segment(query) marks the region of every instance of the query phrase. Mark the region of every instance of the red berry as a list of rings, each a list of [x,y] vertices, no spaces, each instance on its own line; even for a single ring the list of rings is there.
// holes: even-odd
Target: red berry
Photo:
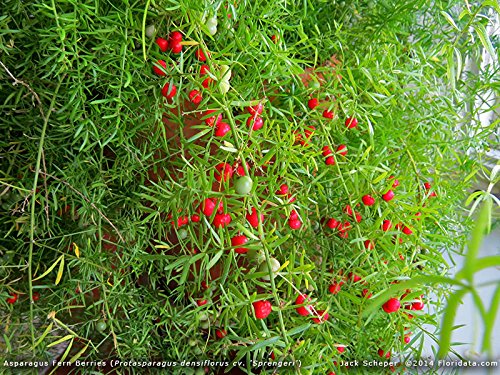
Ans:
[[[333,119],[334,117],[334,112],[332,111],[327,110],[329,109],[325,109],[323,112],[322,116],[325,118],[329,119]]]
[[[399,223],[395,225],[395,229],[400,230],[402,229],[403,225],[400,221]]]
[[[178,54],[182,51],[183,47],[181,43],[180,42],[172,41],[170,43],[170,48],[173,54]]]
[[[176,95],[177,91],[177,90],[176,86],[170,83],[166,83],[163,88],[162,90],[162,94],[165,98],[170,99],[171,99]]]
[[[332,152],[329,146],[323,146],[322,150],[322,152],[323,150],[322,155],[326,157],[331,155],[332,153]]]
[[[231,244],[233,247],[238,246],[240,246],[245,244],[248,242],[248,238],[244,235],[237,235],[231,239]],[[242,247],[238,247],[234,249],[235,252],[239,254],[243,254],[248,252],[248,248]]]
[[[17,300],[18,299],[18,295],[15,293],[10,293],[10,297],[6,299],[6,302],[10,304],[14,304]]]
[[[209,71],[209,66],[204,64],[200,67],[200,75],[204,75],[208,73],[210,70]]]
[[[329,292],[332,294],[338,294],[340,292],[342,283],[334,283],[329,286]]]
[[[156,39],[156,43],[159,47],[162,52],[166,52],[169,46],[168,40],[160,37]]]
[[[337,346],[336,348],[339,353],[341,353],[345,352],[345,346]]]
[[[375,204],[375,199],[370,195],[364,195],[362,198],[363,203],[367,206],[371,206]]]
[[[329,319],[329,314],[324,311],[326,310],[318,310],[317,313],[318,313],[317,317],[311,319],[317,324],[321,324]]]
[[[253,116],[257,115],[261,115],[263,112],[263,104],[261,103],[256,104],[258,105],[250,106],[246,107],[247,112],[251,115]]]
[[[170,40],[178,42],[181,42],[183,38],[182,33],[178,31],[175,31],[170,34]]]
[[[354,283],[356,283],[362,280],[362,278],[358,275],[355,274],[351,272],[351,273],[348,274],[348,279],[349,279]]]
[[[411,340],[410,336],[404,336],[404,342],[405,344],[409,344]]]
[[[206,304],[207,304],[207,300],[205,299],[201,300],[197,300],[196,302],[198,306],[202,306]]]
[[[404,226],[402,232],[403,230],[403,233],[407,235],[411,235],[413,233],[411,229],[406,226]]]
[[[422,215],[421,212],[418,212],[414,215],[416,216],[416,220],[420,221],[421,220],[420,216]]]
[[[428,190],[431,188],[431,184],[429,182],[425,182],[424,185],[425,189]]]
[[[372,297],[372,293],[367,289],[363,289],[362,294],[364,298],[369,299]]]
[[[382,230],[384,231],[388,231],[390,230],[392,226],[392,222],[389,220],[384,220],[382,226]]]
[[[310,305],[306,306],[297,307],[296,310],[299,314],[303,316],[307,316],[311,314],[311,310],[310,310],[312,306]],[[309,299],[306,295],[300,294],[296,297],[295,305],[301,305],[307,300],[305,299],[309,300]]]
[[[208,59],[201,48],[198,48],[195,53],[196,58],[200,61],[204,62]],[[207,55],[210,56],[210,54]]]
[[[224,181],[225,182],[229,180],[232,176],[234,171],[231,165],[227,163],[223,162],[218,164],[215,167],[216,170],[215,177],[218,182]]]
[[[346,145],[342,144],[338,146],[336,150],[337,153],[343,156],[346,156],[348,151],[347,152],[347,148]]]
[[[202,100],[203,99],[201,93],[197,90],[191,90],[189,93],[189,98],[191,102],[195,104],[199,104]]]
[[[241,177],[246,175],[244,167],[238,163],[235,164],[236,168],[235,171],[237,175]],[[247,169],[248,170],[250,169],[249,165],[250,164],[246,163]]]
[[[394,179],[393,184],[392,187],[394,187],[394,188],[398,186],[399,186],[400,183],[399,180],[393,178],[395,177],[394,176],[390,176],[390,180],[391,179]]]
[[[288,193],[289,189],[287,184],[282,184],[280,187],[280,189],[276,191],[276,195],[286,195]]]
[[[299,217],[297,212],[295,211],[297,210],[292,210],[289,217],[290,220],[298,220]]]
[[[346,232],[351,229],[351,224],[349,222],[345,222],[342,224],[341,222],[337,227],[337,229],[341,232]]]
[[[246,218],[249,223],[252,227],[257,228],[259,223],[259,217],[255,208],[251,208],[251,213],[247,213],[246,216]],[[264,220],[264,215],[262,214],[260,214],[260,222],[263,222]]]
[[[225,337],[227,335],[227,331],[223,329],[218,329],[217,328],[216,333],[217,338],[221,339]]]
[[[171,221],[172,226],[179,228],[187,224],[188,224],[189,220],[190,219],[186,216],[180,216],[177,220],[177,222]]]
[[[202,86],[205,88],[209,88],[210,84],[211,85],[213,81],[213,79],[209,77],[204,80],[203,79]]]
[[[166,74],[163,69],[162,69],[158,66],[164,67],[162,68],[166,69],[166,62],[163,60],[158,60],[156,64],[160,66],[153,65],[153,70],[157,75],[161,76],[165,76]]]
[[[228,213],[225,214],[217,213],[214,218],[213,221],[214,226],[217,228],[223,228],[231,223],[232,219],[231,220],[231,215]]]
[[[222,114],[215,115],[213,116],[208,116],[216,112],[216,110],[208,109],[210,110],[205,111],[204,116],[205,119],[204,120],[207,125],[210,126],[218,125],[222,120]]]
[[[190,220],[193,222],[199,222],[201,219],[199,215],[195,214],[192,214]]]
[[[386,313],[392,313],[398,311],[401,306],[400,300],[396,298],[392,298],[382,305],[383,309]]]
[[[220,199],[217,205],[217,200],[214,200],[215,204],[216,202],[217,208],[217,212],[220,214],[224,213],[224,205],[222,199]]]
[[[389,351],[386,353],[381,349],[378,350],[378,355],[381,357],[390,358],[391,356],[391,352]]]
[[[356,212],[355,216],[356,220],[356,222],[360,223],[362,221],[362,217],[360,213]]]
[[[348,117],[345,122],[345,126],[351,129],[351,128],[355,128],[358,124],[358,120],[355,118],[354,118]]]
[[[252,303],[255,313],[255,317],[258,319],[264,319],[270,314],[272,310],[272,306],[270,302],[266,300],[260,300],[262,301],[257,301]]]
[[[373,241],[369,240],[365,240],[367,241],[364,241],[364,247],[368,250],[373,250],[375,246]]]
[[[387,202],[393,199],[395,195],[393,191],[391,190],[388,191],[388,192],[383,195],[382,196],[383,200],[385,200]]]
[[[350,205],[346,205],[344,209],[344,211],[347,215],[352,216],[353,214],[352,207]]]
[[[210,217],[213,213],[215,209],[216,205],[215,201],[211,198],[208,198],[204,200],[200,207],[204,215]]]
[[[32,300],[36,302],[37,301],[40,299],[40,293],[38,292],[34,292],[32,296]]]
[[[392,243],[394,243],[395,245],[397,237],[395,234],[393,237]],[[403,243],[403,239],[400,237],[398,240],[399,244],[402,244]]]
[[[335,165],[335,158],[332,156],[328,156],[325,160],[325,164],[328,165]]]
[[[423,310],[423,309],[425,306],[422,300],[418,300],[418,301],[412,303],[411,305],[411,309],[414,310],[419,310],[417,311]]]
[[[339,231],[339,233],[337,234],[340,238],[347,239],[349,234],[347,231]]]
[[[289,219],[288,222],[289,227],[293,230],[301,229],[299,228],[302,226],[302,222],[298,219]]]
[[[249,128],[251,127],[254,131],[261,129],[263,126],[263,120],[261,117],[257,116],[252,116],[247,119],[247,123],[246,123]]]
[[[307,129],[303,131],[307,139],[310,140],[310,139],[314,133],[314,132],[316,129],[313,125],[309,125]]]
[[[226,135],[227,133],[231,131],[231,128],[229,124],[228,123],[220,122],[220,123],[216,125],[216,129],[214,133],[214,135],[218,137],[222,137]]]
[[[336,229],[341,223],[334,219],[335,218],[330,218],[327,223],[327,226],[332,229]]]
[[[313,109],[319,105],[319,102],[317,98],[313,98],[308,101],[308,105],[309,109],[313,110]]]

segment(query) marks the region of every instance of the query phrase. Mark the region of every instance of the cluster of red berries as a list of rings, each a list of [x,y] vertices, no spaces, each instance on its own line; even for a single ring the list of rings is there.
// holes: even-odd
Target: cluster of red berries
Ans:
[[[357,127],[358,123],[358,120],[354,117],[348,117],[345,121],[345,126],[350,129]],[[313,110],[321,104],[317,98],[312,98],[310,99],[309,99],[307,104],[310,110]],[[322,116],[327,119],[332,119],[335,117],[335,113],[331,110],[327,108],[323,110]]]
[[[211,115],[216,112],[216,110],[210,109],[205,112],[204,120],[207,125],[215,128],[214,135],[218,137],[223,137],[232,130],[228,123],[222,121],[222,114]],[[232,176],[232,168],[230,165],[224,166],[228,163],[221,163],[216,168],[224,168],[224,177],[216,177],[220,183],[221,178],[225,180]],[[227,171],[225,170],[230,171],[231,176],[226,177]],[[221,176],[220,174],[217,176]]]
[[[332,151],[328,145],[327,145],[322,148],[322,154],[325,158],[325,165],[335,165],[336,161]],[[350,129],[357,127],[359,121],[354,117],[348,117],[345,121],[345,126]],[[336,152],[338,154],[345,157],[347,154],[347,145],[342,144],[337,147]],[[311,98],[308,102],[309,109],[313,110],[320,105],[320,104],[317,98]],[[325,118],[330,119],[334,119],[334,112],[328,109],[324,109],[322,116]],[[312,135],[312,130],[316,129],[312,126],[310,126],[311,130],[307,130],[305,131],[308,141]],[[305,141],[302,140],[299,142],[303,145],[308,145]]]
[[[175,54],[179,54],[183,48],[182,41],[183,37],[181,32],[175,31],[170,34],[169,39],[162,38],[160,37],[156,39],[156,43],[162,52],[166,52],[169,50]],[[172,82],[167,82],[163,87],[161,92],[164,97],[170,100],[176,96],[177,92],[177,88]],[[163,60],[158,60],[153,67],[153,72],[160,76],[166,76],[167,63]],[[203,99],[202,93],[198,90],[194,89],[188,93],[189,100],[194,104],[198,105]],[[205,54],[201,48],[198,48],[195,53],[195,57],[201,62],[205,62],[210,55],[209,53]],[[216,135],[221,136],[225,135],[228,131],[229,125],[225,124],[220,126],[220,130],[216,131]],[[203,64],[200,69],[200,76],[204,76],[208,74],[210,69],[209,69],[208,65]],[[211,84],[213,80],[209,76],[203,80],[202,85],[204,88],[208,88]]]
[[[366,284],[366,282],[362,280],[362,277],[351,272],[347,275],[349,276],[343,278],[343,281],[335,281],[330,284],[328,289],[329,293],[334,294],[334,295],[339,293],[340,292],[342,287],[345,283],[345,281],[350,281],[355,284],[361,282],[362,285]],[[368,299],[372,297],[372,293],[367,288],[363,289],[361,294],[364,298]]]
[[[386,302],[384,303],[382,307],[384,311],[388,313],[392,313],[397,311],[402,307],[400,299],[396,298],[391,298]],[[425,306],[421,295],[421,297],[416,300],[412,302],[406,303],[404,304],[404,308],[407,310],[422,310]],[[406,297],[408,293],[406,293],[402,295],[401,299],[404,299]]]
[[[362,197],[362,201],[365,206],[372,206],[374,205],[376,201],[375,200],[371,195],[367,194]],[[387,202],[391,201],[395,196],[395,192],[394,194],[393,190],[389,190],[384,194],[382,195],[382,199]]]
[[[217,228],[224,228],[232,222],[231,214],[226,212],[223,202],[214,198],[207,198],[198,206],[198,214],[187,216],[180,216],[173,225],[180,227],[188,223],[200,221],[202,214],[212,220],[212,224]],[[345,220],[330,218],[326,221],[326,226],[335,231],[340,238],[348,238],[349,232],[353,227],[354,220],[359,224],[363,219],[361,213],[356,211],[351,205],[346,205],[343,212],[352,219]],[[321,324],[329,319],[329,314],[324,310],[315,310],[314,305],[308,304],[309,296],[300,293],[295,301],[297,314],[310,317],[314,323]],[[202,119],[209,126],[215,129],[214,133],[215,137],[223,137],[231,131],[231,126],[224,121],[219,109],[207,109]],[[226,162],[221,162],[215,166],[214,178],[220,183],[224,183],[230,180],[235,173],[239,176],[245,176],[244,167],[232,165]],[[357,208],[362,204],[367,207],[375,206],[378,197],[387,202],[392,201],[395,197],[394,189],[399,186],[399,181],[392,175],[391,188],[384,193],[366,194],[361,197],[361,202],[356,204]],[[256,104],[245,108],[248,115],[246,122],[247,127],[253,131],[263,128],[264,122],[262,115],[265,108],[261,101]],[[402,307],[408,310],[418,310],[423,308],[423,301],[402,302],[404,295],[400,298],[390,298],[381,308],[387,313],[395,313]],[[322,154],[326,165],[335,165],[337,161],[348,155],[348,148],[345,143],[331,147],[327,145],[322,148]],[[255,319],[265,319],[272,313],[272,303],[264,299],[252,303]],[[231,246],[235,253],[244,254],[248,252],[248,237],[240,232],[231,238]],[[341,281],[333,282],[328,289],[331,294],[338,294],[345,282],[359,283],[366,286],[366,282],[358,275],[351,273]],[[256,228],[264,222],[264,215],[258,212],[254,206],[245,215],[246,220],[252,228]],[[315,126],[309,125],[299,136],[296,132],[296,141],[307,147],[316,130]],[[164,52],[169,48],[175,53],[180,53],[182,47],[174,49],[176,39],[172,35],[168,41],[158,37],[157,43]],[[293,208],[288,217],[288,225],[290,229],[295,230],[302,228],[302,222],[297,211]],[[283,198],[288,203],[292,203],[296,199],[290,192],[287,184],[283,183],[275,193],[278,197]],[[191,90],[188,95],[191,102],[197,105],[203,100],[202,93],[197,90]],[[162,93],[166,98],[171,99],[175,96],[176,90],[175,86],[168,84],[163,88]],[[358,127],[358,119],[354,117],[345,118],[345,128],[352,129]],[[201,48],[195,52],[195,56],[200,62],[205,62],[210,54],[205,54]],[[399,222],[394,227],[407,235],[413,234],[411,229]],[[317,98],[311,98],[307,104],[310,110],[315,110],[320,104]],[[371,250],[375,249],[375,241],[367,239],[363,241],[364,249]],[[335,115],[334,111],[327,108],[323,111],[322,116],[327,119],[333,119]],[[394,226],[390,220],[384,220],[382,224],[382,231],[387,232]],[[202,77],[210,73],[209,65],[202,65],[199,73]],[[360,295],[368,300],[372,295],[369,289],[363,288]],[[207,89],[213,81],[209,76],[204,79],[202,86]],[[217,338],[222,338],[227,334],[225,330],[220,329],[216,331]],[[205,306],[207,299],[200,299],[195,302],[200,306]],[[155,73],[164,76],[165,72],[161,69],[155,67]],[[385,352],[381,348],[383,357],[390,358],[390,352]],[[429,183],[425,183],[424,187],[429,192],[431,188]],[[338,351],[342,353],[346,346],[339,346]],[[164,62],[158,61],[159,65],[165,68]],[[404,341],[409,342],[409,336],[405,335]],[[430,191],[430,196],[435,196],[435,192]],[[417,218],[421,213],[416,213]]]
[[[336,161],[334,156],[333,155],[332,151],[328,145],[322,147],[322,154],[325,158],[325,164],[328,165],[335,165]],[[347,146],[343,144],[342,144],[337,147],[336,152],[338,154],[342,156],[346,156],[347,154]]]
[[[332,230],[336,230],[339,237],[344,239],[348,238],[349,230],[353,228],[349,221],[341,222],[334,218],[329,218],[326,222],[326,226]],[[354,212],[350,205],[346,205],[344,209],[344,213],[351,217],[354,217],[356,222],[359,223],[362,221],[362,215],[358,212]]]
[[[19,297],[20,296],[16,293],[12,292],[8,294],[11,296],[7,298],[6,301],[8,304],[12,304],[16,303]],[[33,292],[32,296],[32,300],[35,302],[39,300],[40,298],[40,293],[38,292]]]
[[[315,126],[311,125],[309,125],[304,131],[304,139],[298,130],[295,130],[294,133],[295,137],[295,141],[302,145],[303,146],[307,147],[310,145],[309,142],[314,134],[315,130],[316,130]]]
[[[264,124],[263,120],[261,116],[263,112],[263,104],[261,103],[256,104],[258,105],[246,107],[247,111],[250,115],[246,123],[248,127],[249,128],[250,128],[254,131],[258,130],[262,128]]]
[[[162,52],[166,52],[168,50],[175,54],[179,54],[182,50],[183,47],[181,42],[182,42],[183,37],[182,35],[179,31],[175,31],[170,34],[168,40],[163,38],[159,37],[156,39],[156,43]]]
[[[302,316],[311,316],[313,322],[317,324],[321,324],[325,322],[329,319],[329,314],[324,310],[315,310],[314,306],[309,304],[310,305],[300,306],[296,308],[297,313]],[[308,296],[303,294],[299,294],[295,301],[295,305],[303,305],[310,300]]]

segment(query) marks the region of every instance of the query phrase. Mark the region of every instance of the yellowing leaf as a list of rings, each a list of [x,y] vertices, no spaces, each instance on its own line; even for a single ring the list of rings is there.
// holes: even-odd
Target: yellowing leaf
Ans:
[[[155,245],[155,248],[158,249],[170,249],[170,246],[166,245]]]
[[[284,269],[289,265],[290,261],[289,260],[285,261],[285,263],[279,268],[278,272],[282,271]]]
[[[77,353],[71,358],[69,362],[72,363],[73,363],[82,356],[82,355],[87,349],[90,343],[86,343],[88,344],[84,347]]]
[[[37,340],[32,349],[36,348],[50,332],[52,330],[53,324],[54,323],[50,323],[45,330],[41,337]],[[54,314],[56,313],[54,312],[53,312]]]
[[[186,46],[192,46],[199,45],[200,43],[196,41],[184,41],[180,42],[181,45]]]
[[[72,244],[74,249],[75,254],[77,258],[80,258],[80,253],[79,248],[77,244],[73,242]]]
[[[58,271],[55,282],[56,285],[58,285],[61,280],[63,274],[64,268],[64,257],[62,257],[60,263]]]
[[[68,335],[67,335],[58,340],[47,345],[47,347],[51,347],[61,343],[70,339],[74,338],[74,335],[70,335],[72,334]]]
[[[54,269],[58,262],[61,262],[59,261],[63,260],[64,255],[61,255],[43,274],[38,277],[32,280],[34,281],[38,280],[46,276],[47,275]]]

